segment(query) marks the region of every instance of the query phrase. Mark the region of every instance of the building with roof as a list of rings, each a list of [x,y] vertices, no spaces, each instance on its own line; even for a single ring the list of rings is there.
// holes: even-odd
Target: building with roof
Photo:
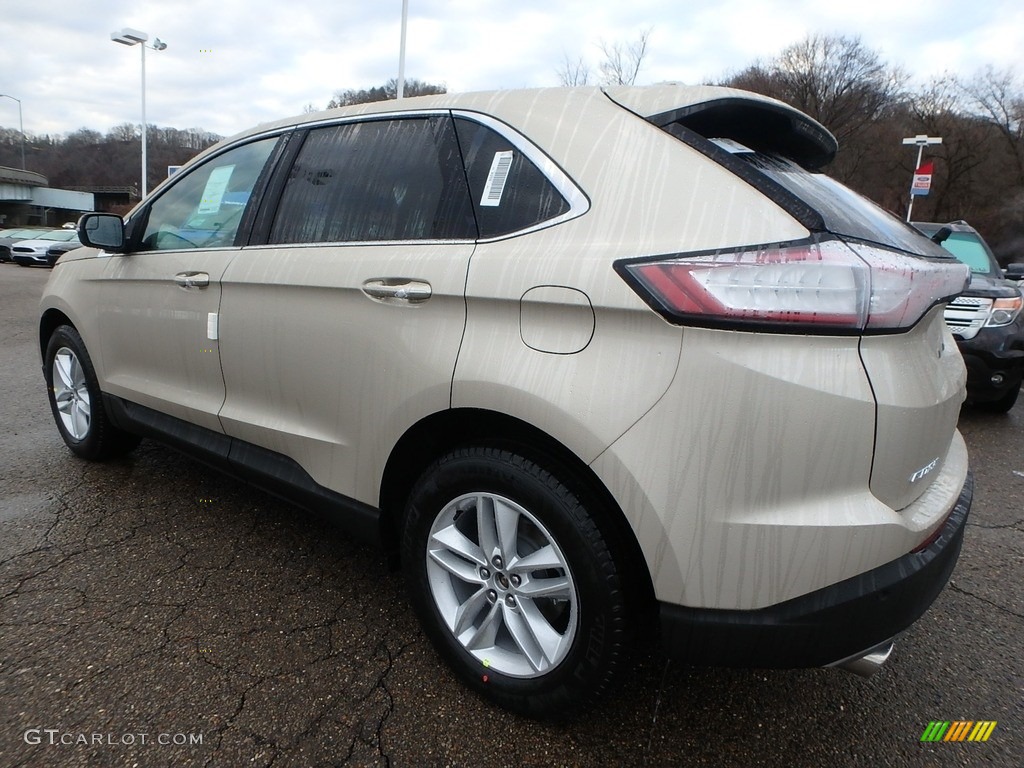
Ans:
[[[76,221],[82,213],[96,210],[95,195],[91,192],[50,188],[46,177],[36,172],[0,166],[0,227],[27,226],[37,225],[59,227],[65,223]]]

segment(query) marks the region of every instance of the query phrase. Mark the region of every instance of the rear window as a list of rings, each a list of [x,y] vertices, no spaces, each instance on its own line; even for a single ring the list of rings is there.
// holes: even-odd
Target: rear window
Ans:
[[[808,172],[795,163],[782,157],[752,152],[737,155],[744,162],[788,191],[819,214],[823,220],[824,228],[832,233],[888,246],[911,252],[932,251],[926,239],[910,226],[859,194],[823,173]]]
[[[734,137],[743,135],[729,130],[729,125],[715,124],[718,135],[702,136],[682,122],[673,122],[661,126],[664,130],[727,168],[770,198],[812,231],[825,231],[841,236],[921,255],[948,258],[948,254],[903,221],[827,175],[809,170],[785,154],[787,145],[784,135],[779,134],[772,140],[779,146],[771,147],[763,140],[756,150]]]

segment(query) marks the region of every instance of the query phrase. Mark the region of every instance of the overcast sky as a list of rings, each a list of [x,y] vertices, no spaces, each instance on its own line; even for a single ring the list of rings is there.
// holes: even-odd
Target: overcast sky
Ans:
[[[104,132],[124,122],[140,123],[140,50],[112,43],[109,33],[130,26],[168,43],[166,51],[146,51],[148,123],[182,129],[198,127],[227,136],[264,121],[302,112],[308,103],[322,109],[338,90],[376,86],[397,75],[402,0],[131,0],[0,0],[0,92],[21,99],[26,133],[66,133],[84,127]],[[606,0],[409,0],[406,75],[460,91],[556,85],[565,57],[583,56],[595,66],[600,57],[597,42],[634,41],[643,30],[651,29],[649,52],[638,83],[672,80],[695,83],[717,80],[760,59],[767,60],[810,33],[858,35],[888,63],[901,65],[920,80],[949,71],[969,76],[985,66],[1024,68],[1024,3],[1016,0]],[[0,126],[18,128],[17,103],[0,98]]]

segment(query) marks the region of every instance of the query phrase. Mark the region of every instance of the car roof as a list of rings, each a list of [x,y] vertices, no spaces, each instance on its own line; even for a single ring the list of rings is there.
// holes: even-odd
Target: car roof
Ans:
[[[523,89],[440,94],[346,106],[264,123],[231,137],[208,149],[202,155],[244,138],[283,129],[358,116],[441,110],[460,110],[483,113],[521,125],[539,115],[579,116],[581,110],[607,108],[612,102],[647,120],[661,115],[684,114],[703,104],[742,104],[760,107],[784,114],[820,135],[818,140],[831,145],[833,155],[835,140],[823,126],[784,102],[751,92],[719,86],[692,86],[679,83],[662,83],[648,86],[599,86]]]

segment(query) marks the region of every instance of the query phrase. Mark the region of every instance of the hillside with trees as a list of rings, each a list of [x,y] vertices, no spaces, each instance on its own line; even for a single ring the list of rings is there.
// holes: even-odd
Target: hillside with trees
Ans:
[[[47,178],[51,186],[59,188],[137,187],[139,183],[141,148],[141,125],[126,123],[110,129],[106,134],[84,127],[66,135],[26,135],[25,140],[25,164],[27,169],[41,174]],[[198,129],[180,130],[149,125],[147,129],[147,171],[151,187],[165,179],[168,165],[180,165],[221,138],[217,135]],[[21,134],[16,130],[0,127],[0,166],[21,168]]]

